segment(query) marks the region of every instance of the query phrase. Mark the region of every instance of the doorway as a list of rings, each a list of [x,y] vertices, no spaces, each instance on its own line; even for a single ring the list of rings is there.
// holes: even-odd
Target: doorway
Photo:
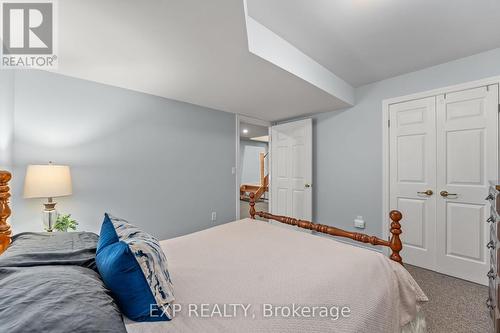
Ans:
[[[242,218],[249,217],[249,194],[253,193],[256,198],[256,210],[270,213],[274,215],[282,215],[304,220],[312,220],[312,180],[313,176],[312,159],[312,122],[310,118],[282,123],[272,126],[267,122],[238,115],[236,122],[237,132],[236,154],[237,158],[237,217]]]
[[[255,209],[259,211],[269,212],[269,185],[270,175],[269,162],[270,158],[269,151],[269,126],[262,122],[250,119],[240,119],[239,124],[239,143],[238,147],[239,155],[238,189],[239,209],[240,219],[246,218],[250,218],[249,209],[250,194],[253,194],[256,202]]]

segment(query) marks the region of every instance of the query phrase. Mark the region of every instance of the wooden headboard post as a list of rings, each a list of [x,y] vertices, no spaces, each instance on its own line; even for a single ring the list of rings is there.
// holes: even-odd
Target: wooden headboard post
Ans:
[[[391,237],[389,242],[392,253],[389,258],[402,264],[402,257],[400,256],[400,252],[403,246],[399,235],[402,233],[400,221],[402,218],[402,212],[395,210],[390,211],[391,225],[391,230],[390,228]]]
[[[285,216],[274,215],[267,212],[259,211],[255,211],[255,197],[252,192],[250,195],[250,215],[253,220],[257,216],[270,220],[274,220],[286,224],[299,227],[300,228],[307,229],[333,236],[344,237],[360,242],[389,247],[392,251],[390,259],[403,265],[402,257],[400,256],[400,252],[403,246],[399,235],[402,234],[400,222],[399,222],[402,218],[401,212],[394,210],[390,212],[391,224],[391,235],[390,240],[381,239],[375,236],[372,236],[356,232],[351,232],[334,227],[320,224]]]
[[[250,215],[252,219],[255,219],[255,212],[256,214],[255,207],[255,195],[254,193],[250,193]]]
[[[9,206],[10,190],[8,183],[12,177],[10,172],[0,170],[0,254],[6,250],[10,244],[11,240],[11,228],[7,221],[7,220],[11,214],[11,210]]]

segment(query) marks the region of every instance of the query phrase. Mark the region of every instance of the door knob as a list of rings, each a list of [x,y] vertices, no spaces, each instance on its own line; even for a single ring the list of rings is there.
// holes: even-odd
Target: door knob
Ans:
[[[440,192],[440,195],[445,198],[446,198],[451,195],[452,196],[458,196],[458,194],[454,193],[450,193],[447,191],[444,190]]]
[[[433,191],[429,189],[423,192],[417,192],[417,194],[421,194],[429,196],[433,195]]]
[[[309,188],[313,185],[311,184],[305,184],[305,186],[304,184],[305,188]]]

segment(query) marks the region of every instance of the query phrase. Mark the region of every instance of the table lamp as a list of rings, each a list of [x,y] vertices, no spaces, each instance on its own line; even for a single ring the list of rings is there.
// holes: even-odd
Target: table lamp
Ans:
[[[46,231],[51,233],[58,217],[58,213],[55,208],[56,204],[53,200],[54,197],[68,196],[72,194],[72,187],[70,170],[69,166],[59,165],[55,165],[50,162],[48,165],[28,165],[24,185],[24,198],[47,198],[47,202],[45,203],[42,215],[43,217],[43,225]]]

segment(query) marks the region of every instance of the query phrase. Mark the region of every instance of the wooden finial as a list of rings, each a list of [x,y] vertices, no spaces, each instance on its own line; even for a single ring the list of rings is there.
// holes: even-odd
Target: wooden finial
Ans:
[[[392,219],[390,232],[392,235],[390,241],[390,246],[392,253],[389,258],[403,265],[402,259],[399,253],[402,249],[402,243],[400,239],[400,234],[402,233],[401,229],[401,225],[399,221],[402,219],[402,213],[397,210],[391,210],[390,214],[391,221]]]
[[[250,194],[250,211],[250,215],[252,219],[255,219],[255,212],[256,214],[255,207],[255,195],[252,191]]]
[[[9,206],[10,190],[8,183],[12,177],[10,172],[0,170],[0,254],[6,250],[10,244],[11,240],[11,228],[7,221],[7,220],[11,214],[11,210]]]

